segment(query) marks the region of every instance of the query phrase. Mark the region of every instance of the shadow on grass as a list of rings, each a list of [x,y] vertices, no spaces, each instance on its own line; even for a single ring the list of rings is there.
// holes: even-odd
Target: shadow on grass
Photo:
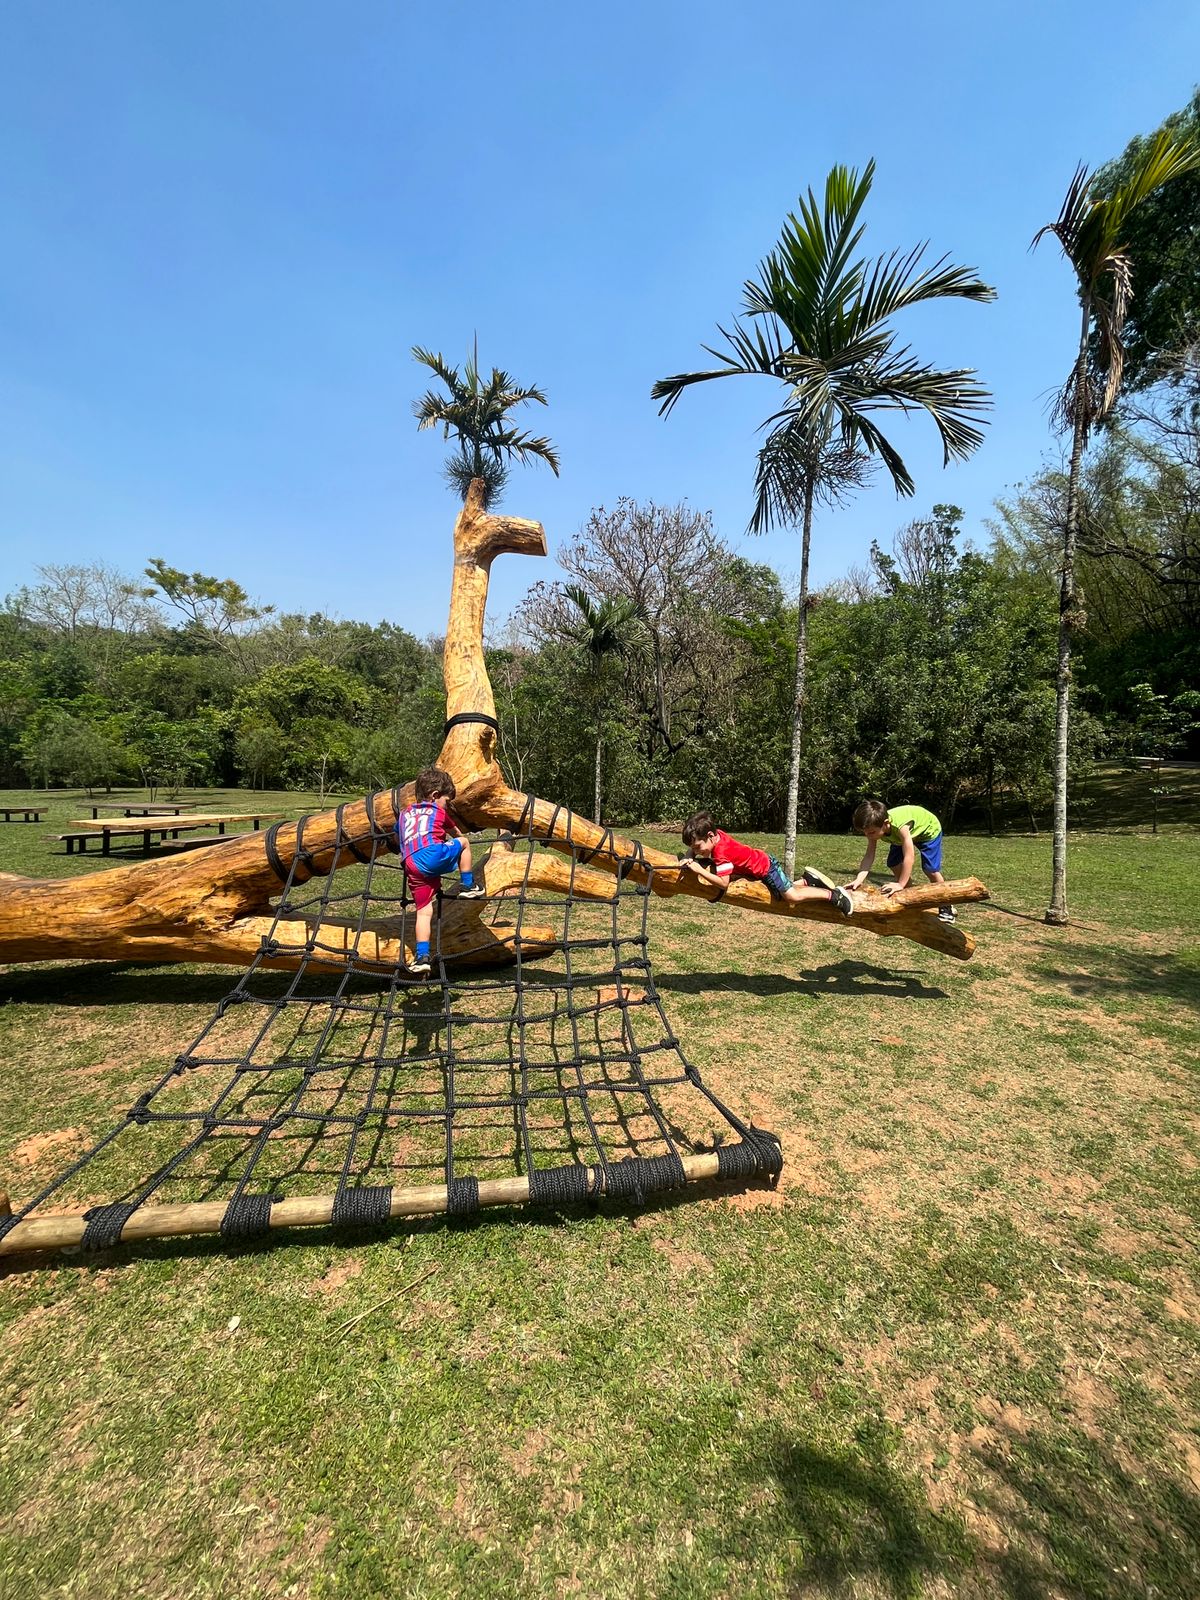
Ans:
[[[76,966],[31,967],[5,973],[0,988],[4,998],[18,1003],[90,1006],[104,1005],[215,1005],[230,993],[245,972],[245,968],[216,966],[198,971],[174,966],[150,966],[134,963],[89,963]],[[283,993],[294,980],[294,973],[260,971],[253,976],[255,994]],[[315,998],[328,993],[335,982],[327,973],[316,973],[299,981],[293,991],[298,996]],[[353,981],[359,986],[386,987],[387,979],[373,975],[357,975]]]
[[[882,1592],[905,1598],[925,1594],[927,1579],[948,1578],[974,1565],[970,1539],[961,1523],[932,1509],[919,1480],[906,1478],[884,1459],[850,1450],[835,1453],[800,1442],[782,1441],[749,1468],[754,1477],[775,1483],[793,1545],[799,1544],[799,1561],[786,1577],[789,1595],[834,1595]]]
[[[1037,1600],[1065,1593],[1095,1600],[1125,1600],[1134,1595],[1188,1600],[1200,1591],[1200,1496],[1158,1468],[1122,1462],[1100,1442],[1083,1435],[1041,1433],[1017,1438],[1009,1451],[984,1450],[977,1457],[994,1489],[975,1496],[1005,1530],[1008,1547],[991,1558],[998,1592],[1015,1600]]]
[[[1084,970],[1066,970],[1052,962],[1044,962],[1035,967],[1036,975],[1048,983],[1062,987],[1081,998],[1130,997],[1141,995],[1165,998],[1200,1010],[1200,964],[1170,952],[1146,952],[1127,948],[1116,950],[1107,946],[1074,947],[1071,958]]]
[[[858,961],[844,960],[789,976],[776,973],[707,972],[656,974],[656,986],[663,991],[698,996],[713,992],[741,992],[759,995],[816,994],[885,995],[897,998],[946,999],[946,991],[926,984],[915,975],[877,967]]]
[[[788,1592],[800,1595],[888,1594],[904,1600],[932,1593],[1044,1600],[1070,1595],[1095,1600],[1125,1600],[1134,1595],[1189,1600],[1200,1589],[1200,1498],[1161,1469],[1126,1468],[1100,1443],[1080,1433],[1026,1435],[1013,1441],[1010,1449],[989,1448],[962,1460],[971,1477],[967,1493],[995,1527],[985,1543],[959,1517],[931,1505],[925,1482],[896,1468],[865,1424],[862,1449],[833,1452],[795,1441],[780,1441],[745,1469],[755,1481],[773,1483],[799,1560],[787,1576]],[[743,1526],[733,1535],[739,1545],[763,1541],[763,1530]]]

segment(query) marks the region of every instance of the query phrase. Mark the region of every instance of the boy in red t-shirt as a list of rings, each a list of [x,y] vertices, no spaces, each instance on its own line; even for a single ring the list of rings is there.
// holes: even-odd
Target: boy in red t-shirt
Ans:
[[[397,822],[398,843],[411,887],[415,909],[415,959],[406,969],[411,976],[427,976],[431,970],[429,957],[433,902],[443,874],[458,867],[463,883],[458,898],[484,898],[485,891],[473,878],[471,848],[446,806],[455,798],[456,788],[450,773],[433,766],[419,773],[415,783],[416,800],[401,813]]]
[[[788,904],[806,901],[832,903],[845,917],[853,914],[854,906],[848,892],[811,868],[805,868],[801,883],[793,883],[780,862],[766,852],[748,846],[715,827],[708,812],[701,811],[690,817],[682,830],[683,842],[690,847],[691,856],[683,859],[680,865],[716,887],[725,888],[733,878],[764,882],[774,897]]]

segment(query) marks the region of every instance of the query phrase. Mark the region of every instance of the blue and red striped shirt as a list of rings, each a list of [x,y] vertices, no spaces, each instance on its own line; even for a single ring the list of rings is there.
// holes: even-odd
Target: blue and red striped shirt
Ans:
[[[417,801],[402,813],[398,822],[398,838],[401,852],[406,861],[414,852],[432,845],[444,843],[448,834],[446,808],[440,800]]]

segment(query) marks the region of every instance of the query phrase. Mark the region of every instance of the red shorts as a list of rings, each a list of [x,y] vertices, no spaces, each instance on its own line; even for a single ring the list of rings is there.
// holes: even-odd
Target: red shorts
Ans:
[[[458,865],[463,849],[463,839],[455,837],[436,844],[425,846],[405,856],[404,863],[415,907],[419,910],[429,905],[435,897],[443,873],[454,870]]]
[[[419,910],[431,904],[434,899],[440,884],[440,878],[428,878],[410,869],[408,875],[408,880],[415,908]]]

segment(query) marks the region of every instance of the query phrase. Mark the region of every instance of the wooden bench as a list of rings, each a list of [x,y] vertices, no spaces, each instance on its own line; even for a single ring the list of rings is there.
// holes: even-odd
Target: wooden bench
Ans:
[[[101,855],[111,855],[113,831],[118,831],[118,839],[129,839],[132,844],[137,833],[141,834],[142,848],[148,852],[152,846],[152,834],[159,833],[159,843],[164,841],[173,830],[162,828],[155,829],[149,828],[134,830],[133,835],[129,829],[113,830],[105,828],[101,830],[84,829],[47,837],[66,844],[66,854],[71,855],[78,849],[79,853],[86,853],[89,841],[99,843]],[[174,837],[179,838],[176,831]]]
[[[18,806],[6,807],[0,806],[0,815],[5,823],[12,822],[20,813],[20,820],[26,822],[38,822],[49,807],[43,806]]]
[[[113,835],[119,839],[141,834],[143,849],[148,852],[152,847],[153,835],[158,834],[161,843],[168,838],[178,841],[181,833],[216,828],[218,836],[226,836],[226,824],[252,821],[254,831],[259,831],[262,821],[275,817],[278,813],[250,813],[214,814],[199,816],[176,816],[136,819],[74,819],[68,826],[74,831],[56,836],[67,845],[67,853],[72,854],[77,845],[80,853],[86,853],[86,839],[97,837],[101,838],[101,855],[111,855]]]
[[[179,815],[184,811],[196,809],[199,802],[157,803],[122,802],[95,802],[92,806],[92,819],[97,819],[101,810],[120,811],[125,818]]]

